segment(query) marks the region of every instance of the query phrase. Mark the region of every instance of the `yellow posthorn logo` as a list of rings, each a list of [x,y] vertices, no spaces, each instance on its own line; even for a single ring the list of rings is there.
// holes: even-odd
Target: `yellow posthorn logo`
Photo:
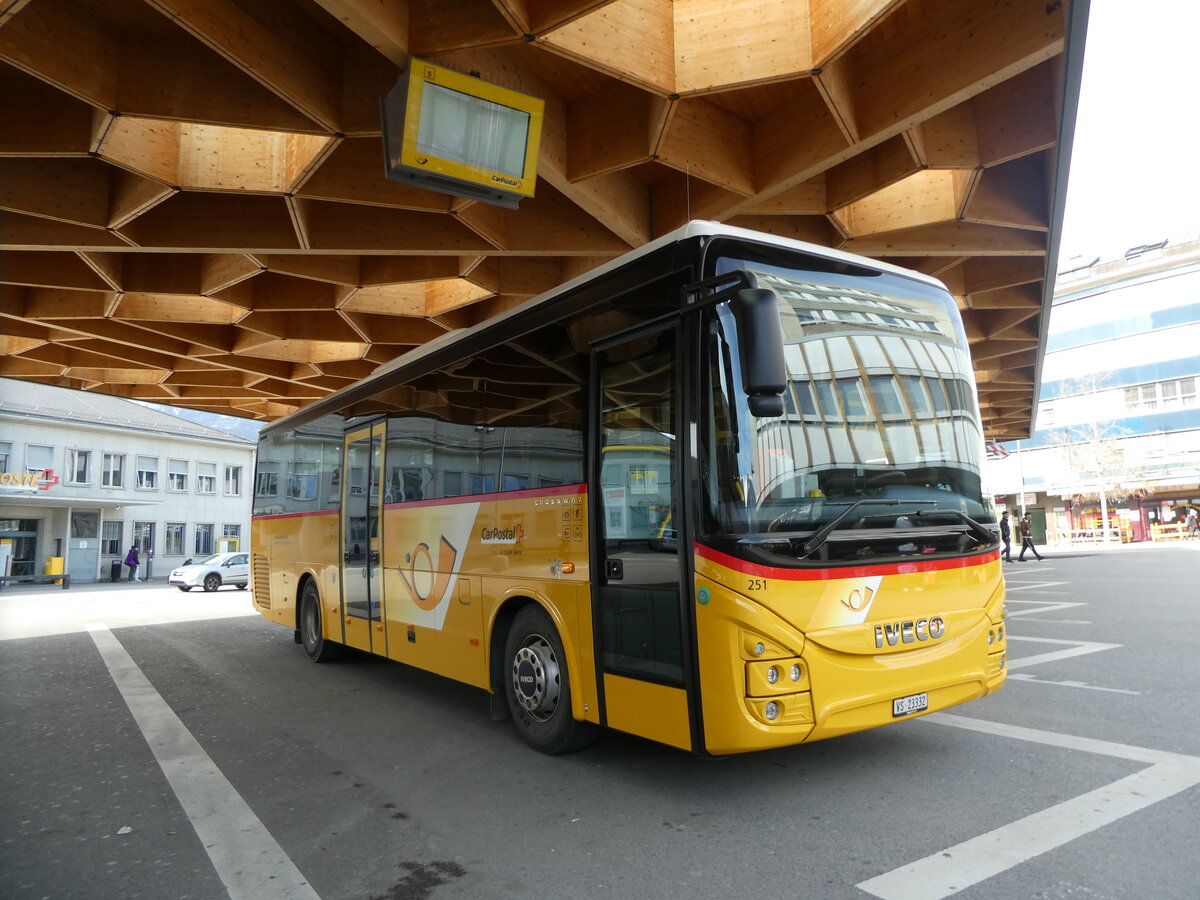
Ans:
[[[399,573],[413,601],[420,609],[432,611],[443,601],[457,559],[458,551],[443,534],[440,539],[438,563],[434,566],[429,546],[423,542],[405,556],[407,571],[402,567]]]

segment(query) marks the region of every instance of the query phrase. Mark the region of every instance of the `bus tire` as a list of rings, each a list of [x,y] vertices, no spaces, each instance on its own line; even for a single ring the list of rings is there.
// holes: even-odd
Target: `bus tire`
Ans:
[[[596,733],[595,725],[572,718],[570,681],[562,642],[548,614],[536,604],[530,604],[519,611],[514,619],[505,644],[504,686],[511,716],[522,738],[534,749],[552,755],[576,751],[591,743]]]
[[[302,645],[306,654],[312,662],[322,663],[334,661],[341,655],[342,645],[326,640],[323,635],[322,620],[322,606],[318,589],[312,580],[307,580],[301,592],[299,607],[299,629]]]

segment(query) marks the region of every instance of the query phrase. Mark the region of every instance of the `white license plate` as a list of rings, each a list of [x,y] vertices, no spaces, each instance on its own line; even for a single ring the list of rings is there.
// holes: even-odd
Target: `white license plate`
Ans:
[[[899,698],[893,700],[893,716],[896,717],[906,716],[915,712],[920,712],[928,709],[928,695],[926,691],[921,693]]]

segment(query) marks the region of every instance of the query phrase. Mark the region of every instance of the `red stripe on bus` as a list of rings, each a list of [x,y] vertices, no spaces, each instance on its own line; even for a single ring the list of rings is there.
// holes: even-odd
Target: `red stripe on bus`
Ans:
[[[485,502],[504,499],[517,499],[575,495],[586,493],[586,484],[571,485],[474,495],[418,501],[403,501],[385,504],[384,509],[389,510],[402,508],[406,509]],[[319,510],[251,516],[256,520],[264,520],[323,515],[334,515],[340,512],[338,507]]]
[[[294,512],[264,515],[252,515],[252,520],[267,520],[314,516],[325,515],[335,515],[339,513],[339,509],[335,507],[321,510]]]
[[[766,566],[740,559],[698,543],[694,545],[696,555],[715,563],[743,574],[782,580],[809,581],[814,580],[828,580],[898,574],[907,574],[968,568],[1000,560],[1000,551],[996,550],[963,558],[842,567],[830,567],[810,569],[800,569]]]
[[[401,501],[385,504],[384,509],[389,510],[400,508],[408,509],[487,502],[506,499],[511,500],[555,496],[586,494],[586,484],[570,485],[473,495],[415,501]]]

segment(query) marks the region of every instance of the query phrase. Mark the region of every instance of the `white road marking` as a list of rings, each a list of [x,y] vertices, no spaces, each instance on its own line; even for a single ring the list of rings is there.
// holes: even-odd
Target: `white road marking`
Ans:
[[[1062,601],[1058,602],[1031,600],[1018,600],[1007,597],[1006,604],[1013,605],[1019,604],[1033,607],[1026,609],[1009,609],[1007,614],[1008,618],[1033,615],[1060,610],[1070,609],[1085,605],[1083,602]]]
[[[1085,689],[1097,691],[1139,696],[1141,692],[1129,690],[1097,686],[1077,681],[1053,681],[1045,679],[1040,679],[1027,673],[1015,673],[1008,676],[1010,680],[1019,680],[1025,682]]]
[[[86,626],[117,687],[205,849],[231,900],[275,900],[320,900],[302,874],[142,672],[110,630],[104,624],[90,624]]]
[[[1025,591],[1031,591],[1038,588],[1055,587],[1061,586],[1067,584],[1067,582],[1053,581],[1048,581],[1042,582],[1035,582],[1016,584],[1006,583],[1006,589],[1009,593]]]
[[[1015,636],[1009,633],[1009,644],[1024,642],[1066,645],[1065,649],[1038,654],[1033,656],[1014,659],[1010,655],[1007,664],[1009,670],[1027,667],[1120,647],[1124,645],[1107,643]]]
[[[1124,817],[1200,784],[1200,758],[979,720],[937,712],[922,720],[994,735],[1151,764],[1139,772],[858,884],[858,888],[883,900],[940,900]]]
[[[1040,624],[1080,625],[1089,625],[1094,624],[1089,620],[1052,619],[1047,619],[1039,617],[1030,621]]]

